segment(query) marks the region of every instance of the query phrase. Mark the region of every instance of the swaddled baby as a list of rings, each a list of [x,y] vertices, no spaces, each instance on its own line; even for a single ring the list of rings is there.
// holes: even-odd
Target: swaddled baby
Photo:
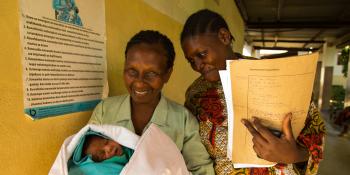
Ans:
[[[180,151],[172,140],[154,124],[151,124],[147,130],[143,133],[141,137],[137,135],[125,128],[119,126],[109,125],[97,125],[89,124],[82,128],[78,133],[66,138],[48,175],[94,175],[99,174],[103,175],[128,174],[136,174],[159,175],[164,174],[183,175],[190,174],[187,169],[185,162]]]
[[[69,175],[85,175],[102,174],[106,175],[111,174],[115,175],[120,173],[123,168],[129,160],[133,152],[131,149],[123,146],[111,139],[99,133],[92,131],[88,131],[85,136],[82,137],[78,145],[74,151],[72,158],[68,162],[68,167]]]

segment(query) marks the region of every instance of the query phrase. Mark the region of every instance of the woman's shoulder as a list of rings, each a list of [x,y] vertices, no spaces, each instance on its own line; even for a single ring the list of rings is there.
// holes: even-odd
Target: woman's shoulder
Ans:
[[[195,81],[194,79],[193,83],[187,88],[185,95],[186,100],[187,100],[196,94],[200,93],[200,92],[204,91],[210,86],[211,86],[209,82],[205,80],[203,76],[198,77]]]
[[[192,89],[196,89],[199,85],[200,86],[205,83],[205,80],[203,76],[202,75],[200,76],[192,82],[192,84],[187,88],[187,92],[188,91]]]
[[[177,102],[174,101],[164,96],[164,97],[167,102],[168,110],[173,111],[182,112],[186,112],[187,110],[185,107]]]
[[[124,94],[122,95],[115,96],[109,97],[108,97],[102,100],[101,102],[104,106],[108,106],[114,104],[112,105],[119,104],[120,104],[126,100],[129,96],[128,94]]]
[[[172,120],[182,120],[190,116],[191,113],[188,110],[188,109],[183,106],[183,105],[176,102],[166,97],[163,97],[166,99],[167,103],[167,110],[168,116],[172,116],[169,118]]]
[[[185,127],[186,123],[187,123],[190,121],[196,120],[187,108],[186,108],[182,105],[174,101],[167,98],[166,97],[167,103],[167,122],[172,129],[174,127],[178,129]],[[192,121],[191,123],[193,123]]]

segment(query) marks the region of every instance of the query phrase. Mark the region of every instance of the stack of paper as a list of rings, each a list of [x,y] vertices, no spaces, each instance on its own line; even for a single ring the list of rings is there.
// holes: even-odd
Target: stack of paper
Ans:
[[[275,165],[276,163],[268,161],[258,158],[253,149],[252,136],[246,128],[241,122],[241,118],[250,120],[254,117],[258,117],[266,127],[281,131],[282,121],[288,112],[292,112],[292,124],[293,134],[296,139],[304,125],[310,103],[317,62],[319,54],[315,54],[275,59],[257,60],[233,60],[227,61],[227,70],[220,71],[220,75],[223,87],[227,105],[228,119],[228,140],[227,155],[233,163],[235,168],[250,167],[266,167]]]

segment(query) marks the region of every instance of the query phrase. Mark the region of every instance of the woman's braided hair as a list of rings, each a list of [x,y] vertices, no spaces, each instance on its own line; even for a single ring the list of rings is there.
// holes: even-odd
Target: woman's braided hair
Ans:
[[[197,35],[208,33],[218,33],[220,28],[224,28],[228,30],[229,32],[229,28],[226,22],[223,17],[219,14],[215,12],[211,11],[207,9],[203,9],[203,10],[198,11],[190,16],[186,21],[182,31],[180,40],[183,42],[185,38]],[[231,34],[231,39],[234,40],[233,36]]]

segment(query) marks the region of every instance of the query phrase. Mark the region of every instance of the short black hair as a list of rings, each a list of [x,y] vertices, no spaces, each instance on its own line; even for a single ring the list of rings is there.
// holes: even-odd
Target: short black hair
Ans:
[[[170,39],[166,36],[157,31],[149,30],[143,30],[139,32],[132,37],[127,44],[125,51],[125,57],[126,57],[128,50],[134,46],[138,44],[144,43],[149,44],[160,44],[166,52],[167,62],[167,70],[173,67],[174,63],[175,55],[174,47],[173,44]]]
[[[91,143],[94,138],[104,138],[101,136],[96,135],[92,134],[87,135],[85,136],[85,140],[83,144],[83,147],[82,152],[83,150],[82,155],[82,157],[86,155],[87,148],[89,147]]]
[[[206,9],[204,9],[198,11],[194,13],[186,20],[185,24],[181,33],[181,39],[180,37],[181,42],[183,42],[185,38],[201,34],[210,33],[218,33],[220,28],[224,28],[230,31],[228,26],[226,22],[223,17],[219,14],[210,10]],[[234,40],[233,36],[231,34],[231,39]]]

